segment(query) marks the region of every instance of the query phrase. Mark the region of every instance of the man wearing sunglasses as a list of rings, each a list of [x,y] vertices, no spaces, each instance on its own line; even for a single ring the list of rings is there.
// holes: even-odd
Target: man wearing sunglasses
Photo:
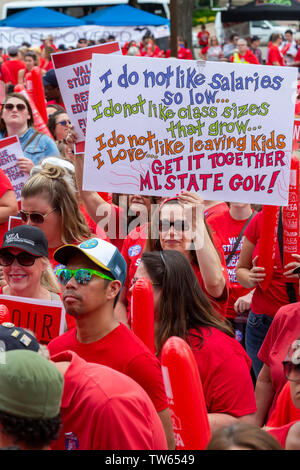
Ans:
[[[88,362],[103,364],[127,375],[141,385],[151,398],[162,422],[166,436],[169,448],[174,448],[174,441],[172,425],[165,392],[160,365],[157,359],[148,349],[124,324],[120,324],[114,317],[114,309],[117,299],[126,279],[126,263],[123,257],[115,246],[101,239],[91,238],[77,245],[65,245],[57,250],[54,254],[54,259],[66,267],[57,271],[58,279],[62,286],[62,292],[63,302],[67,313],[74,317],[76,321],[76,327],[51,341],[48,345],[51,357],[65,350],[72,350]]]

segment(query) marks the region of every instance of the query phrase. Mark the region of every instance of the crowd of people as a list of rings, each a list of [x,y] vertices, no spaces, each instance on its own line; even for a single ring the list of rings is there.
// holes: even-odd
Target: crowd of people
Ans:
[[[18,159],[19,170],[28,176],[18,202],[9,178],[0,168],[0,295],[60,302],[65,308],[64,332],[45,345],[39,343],[34,332],[8,321],[0,324],[0,344],[6,360],[0,363],[0,448],[14,449],[95,450],[175,450],[177,445],[174,417],[169,407],[161,366],[161,356],[165,343],[173,336],[183,339],[190,347],[199,370],[211,434],[207,450],[236,449],[267,450],[300,449],[300,288],[297,270],[300,266],[300,254],[290,263],[284,266],[281,249],[282,234],[278,233],[273,276],[268,288],[263,290],[260,284],[265,278],[265,269],[256,265],[262,232],[262,207],[248,204],[204,200],[201,195],[185,191],[169,199],[136,194],[124,195],[82,190],[83,154],[73,155],[77,137],[63,103],[50,54],[65,47],[57,48],[47,36],[38,52],[28,45],[12,46],[2,55],[1,76],[6,88],[0,114],[0,138],[18,135],[24,156]],[[208,35],[204,25],[199,36],[201,57],[207,60],[262,64],[258,38],[252,38],[250,44],[234,34],[227,45],[219,45],[216,37]],[[131,309],[135,283],[146,279],[152,287],[153,301],[155,354],[133,333]],[[35,130],[31,104],[24,95],[13,90],[17,84],[26,85],[26,76],[35,65],[40,68],[46,100],[48,134]],[[297,45],[287,30],[284,44],[277,34],[271,40],[267,61],[269,65],[299,65]],[[124,45],[123,54],[153,57],[169,57],[170,51],[161,51],[151,36],[139,44],[135,42]],[[183,38],[178,38],[178,59],[189,59],[193,57]],[[19,215],[19,225],[8,228],[10,217]],[[83,38],[78,41],[77,48],[93,45]],[[129,214],[139,221],[131,231]],[[293,299],[287,290],[287,278],[293,289]]]

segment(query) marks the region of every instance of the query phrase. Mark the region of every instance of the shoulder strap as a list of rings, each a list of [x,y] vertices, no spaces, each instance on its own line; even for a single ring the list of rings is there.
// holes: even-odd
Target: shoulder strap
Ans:
[[[282,213],[282,209],[280,206],[277,235],[279,245],[279,249],[281,258],[282,265],[282,267],[284,262],[283,259],[283,234]],[[294,303],[297,302],[296,294],[294,286],[292,282],[286,282],[286,289],[289,300],[290,303]]]
[[[27,147],[27,146],[31,144],[34,140],[38,134],[39,134],[43,135],[38,131],[35,131],[32,135],[30,139],[28,140],[23,149],[24,151]]]
[[[245,230],[247,226],[251,220],[257,213],[255,210],[247,220],[242,229],[230,253],[227,255],[226,260],[226,266],[228,266],[232,258],[238,247]]]

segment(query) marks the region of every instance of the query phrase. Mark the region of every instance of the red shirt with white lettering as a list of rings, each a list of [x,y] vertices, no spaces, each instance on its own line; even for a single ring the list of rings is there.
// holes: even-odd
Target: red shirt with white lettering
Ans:
[[[275,61],[276,62],[281,66],[284,66],[284,59],[282,54],[277,46],[271,45],[268,50],[267,56],[267,60],[266,65],[273,65]]]

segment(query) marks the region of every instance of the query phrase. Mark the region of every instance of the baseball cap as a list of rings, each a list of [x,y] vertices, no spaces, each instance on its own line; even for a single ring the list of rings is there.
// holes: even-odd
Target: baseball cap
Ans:
[[[21,350],[29,350],[37,352],[39,349],[39,344],[36,338],[30,333],[24,329],[20,327],[16,327],[13,323],[5,322],[0,325],[0,350],[3,349],[2,352],[20,349]]]
[[[40,228],[34,226],[26,225],[22,225],[13,228],[5,233],[3,243],[1,249],[12,247],[21,249],[35,256],[42,256],[49,257],[48,252],[48,242],[43,232]]]
[[[55,71],[54,69],[50,69],[44,74],[42,78],[44,87],[49,85],[54,87],[58,87],[58,84],[56,76]]]
[[[55,365],[36,352],[19,350],[5,352],[4,359],[0,366],[0,410],[15,416],[38,419],[45,419],[53,418],[59,415],[64,382],[62,374],[58,370]]]
[[[81,252],[97,265],[110,272],[115,279],[120,281],[123,287],[126,277],[127,265],[125,260],[119,251],[114,245],[99,238],[94,237],[86,240],[78,245],[70,244],[65,245],[57,249],[54,254],[54,259],[61,264],[66,265],[69,259],[76,253]]]

